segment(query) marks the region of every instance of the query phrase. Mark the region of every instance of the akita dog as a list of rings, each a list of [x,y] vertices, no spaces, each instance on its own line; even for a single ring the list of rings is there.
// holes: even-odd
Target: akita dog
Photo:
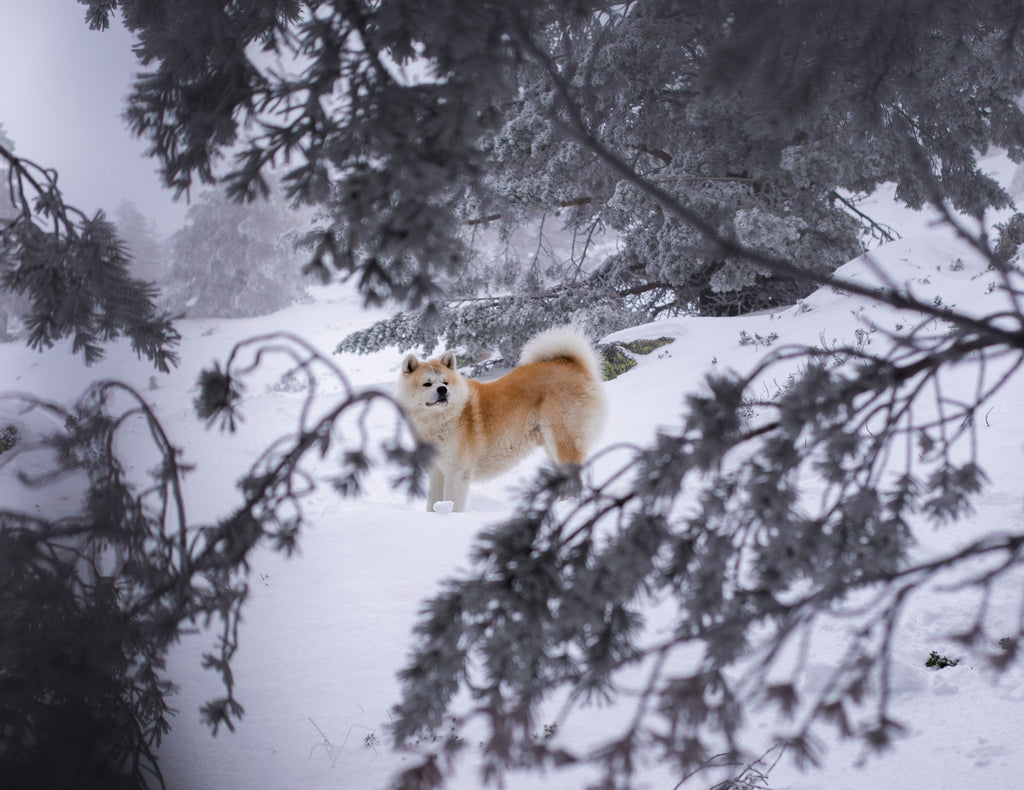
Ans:
[[[535,447],[542,446],[555,464],[582,465],[604,420],[605,404],[601,383],[601,366],[597,352],[581,332],[571,327],[558,327],[536,335],[523,349],[519,366],[500,378],[489,382],[466,379],[457,371],[454,351],[448,350],[439,358],[421,361],[412,353],[404,357],[396,396],[421,440],[433,445],[437,452],[429,472],[428,511],[438,502],[452,501],[456,511],[464,511],[470,480],[490,478],[508,469]]]

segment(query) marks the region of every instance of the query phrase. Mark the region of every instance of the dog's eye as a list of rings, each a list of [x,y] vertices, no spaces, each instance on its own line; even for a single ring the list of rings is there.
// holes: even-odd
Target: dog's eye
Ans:
[[[429,387],[428,388],[432,386],[432,384],[428,382],[426,382],[421,386],[425,387]]]

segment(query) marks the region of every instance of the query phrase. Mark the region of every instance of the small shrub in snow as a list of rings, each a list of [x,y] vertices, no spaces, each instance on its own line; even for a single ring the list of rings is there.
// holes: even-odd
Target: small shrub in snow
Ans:
[[[622,342],[614,342],[602,345],[598,349],[602,357],[602,374],[605,381],[612,380],[637,365],[633,355],[647,355],[667,344],[673,342],[673,338],[662,337]]]
[[[779,339],[779,335],[773,331],[766,336],[763,336],[758,333],[752,335],[745,330],[741,330],[738,343],[742,346],[752,346],[757,349],[762,346],[766,347],[770,346]]]
[[[957,658],[950,658],[933,650],[925,661],[925,666],[929,668],[942,669],[949,667],[955,666],[961,663],[961,659]]]

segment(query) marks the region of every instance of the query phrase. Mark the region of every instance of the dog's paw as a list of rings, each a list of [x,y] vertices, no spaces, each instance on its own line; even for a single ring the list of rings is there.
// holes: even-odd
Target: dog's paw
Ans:
[[[449,500],[447,501],[438,501],[433,504],[432,509],[434,513],[447,514],[452,512],[454,507],[454,502]]]

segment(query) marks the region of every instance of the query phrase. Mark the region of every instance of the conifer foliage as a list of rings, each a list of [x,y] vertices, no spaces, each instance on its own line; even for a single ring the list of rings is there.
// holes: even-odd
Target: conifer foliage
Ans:
[[[1020,573],[1024,532],[994,532],[958,550],[923,559],[913,557],[912,513],[942,527],[970,514],[987,480],[974,446],[977,417],[995,393],[1024,366],[1024,278],[1017,266],[1006,270],[1007,302],[1014,305],[1015,324],[1007,333],[997,317],[981,321],[951,313],[959,331],[931,331],[924,321],[882,358],[852,347],[771,352],[751,376],[712,375],[687,398],[681,427],[660,433],[650,446],[621,451],[626,459],[569,506],[560,502],[574,482],[559,472],[539,477],[515,514],[478,537],[472,570],[444,586],[416,627],[417,645],[402,671],[403,699],[393,713],[398,742],[409,742],[454,720],[461,727],[484,721],[483,771],[496,781],[509,769],[547,770],[584,761],[599,768],[598,788],[630,788],[637,768],[652,758],[690,777],[724,754],[743,755],[738,733],[756,709],[776,713],[778,742],[800,763],[817,761],[816,733],[821,724],[876,751],[892,744],[901,727],[888,710],[893,629],[913,599],[940,584],[988,591]],[[559,698],[558,716],[611,697],[624,709],[619,728],[592,752],[572,752],[534,736],[539,715]],[[971,626],[954,636],[999,668],[1010,662],[985,624],[986,603],[979,603]],[[822,627],[844,653],[821,684],[807,681]],[[432,765],[456,760],[456,751],[441,750],[403,774],[396,786],[406,790],[434,787]],[[962,404],[942,394],[969,359],[978,399]],[[774,398],[758,400],[754,383],[797,364],[798,371]]]
[[[1024,91],[1016,5],[999,0],[968,6],[959,3],[841,4],[809,0],[778,6],[735,0],[688,6],[671,0],[486,2],[468,10],[459,2],[310,3],[270,0],[240,4],[187,1],[173,15],[148,2],[88,2],[91,23],[101,28],[118,8],[141,39],[138,53],[149,70],[137,82],[126,113],[134,130],[151,140],[169,186],[185,191],[214,177],[218,155],[232,145],[237,154],[225,177],[232,194],[249,198],[267,192],[267,167],[283,166],[290,196],[325,207],[323,227],[310,237],[310,268],[357,279],[369,302],[395,299],[404,309],[423,308],[419,323],[477,325],[468,342],[480,345],[524,336],[552,310],[564,310],[563,288],[573,291],[574,319],[603,329],[672,312],[732,313],[786,303],[808,292],[810,280],[744,255],[793,262],[820,279],[859,252],[867,237],[889,233],[856,210],[856,198],[885,182],[896,183],[898,197],[915,208],[940,197],[973,217],[1009,199],[977,166],[975,154],[994,144],[1020,155],[1024,120],[1015,99]],[[535,229],[535,253],[484,255],[472,246],[482,229],[500,226],[499,240],[526,226]],[[405,339],[402,318],[349,342],[356,349]],[[594,253],[602,228],[619,234],[618,251]],[[546,235],[563,228],[573,241],[552,247]]]
[[[488,277],[477,271],[452,283],[443,310],[443,328],[466,343],[510,346],[509,337],[524,340],[533,321],[563,307],[562,292],[572,290],[571,317],[607,329],[675,313],[730,314],[791,303],[809,292],[810,281],[751,260],[740,251],[709,242],[709,234],[776,260],[795,261],[820,277],[892,233],[857,210],[857,199],[884,182],[896,183],[896,196],[914,208],[940,196],[971,216],[1009,203],[1006,194],[976,167],[975,153],[995,144],[1018,156],[1022,115],[1015,99],[1022,89],[1012,39],[1016,12],[986,5],[977,18],[964,8],[867,4],[796,3],[770,9],[760,4],[726,3],[687,8],[671,1],[619,4],[574,23],[539,25],[518,41],[525,52],[510,76],[517,90],[500,104],[499,121],[478,143],[487,156],[485,185],[462,208],[466,235],[475,238],[482,223],[501,227],[504,254],[475,256]],[[343,341],[346,350],[378,347],[404,339],[409,316],[402,314]],[[534,229],[538,242],[518,258],[507,236],[524,226]],[[594,255],[602,229],[617,233],[618,250]],[[688,221],[640,182],[661,188],[702,227]],[[547,229],[560,226],[573,237],[559,245],[546,239]]]
[[[101,212],[91,218],[65,203],[57,184],[57,173],[16,156],[10,149],[0,144],[0,162],[4,162],[5,190],[14,216],[0,216],[0,288],[20,296],[29,306],[23,317],[30,345],[42,350],[65,338],[72,337],[74,353],[81,353],[88,364],[102,358],[102,344],[120,336],[127,337],[138,356],[149,358],[157,369],[165,372],[178,363],[175,348],[179,338],[169,315],[159,313],[155,305],[156,287],[129,275],[130,257],[113,224]]]
[[[84,508],[68,516],[20,512],[0,502],[0,688],[0,775],[17,787],[74,788],[164,786],[154,751],[170,728],[172,683],[164,670],[167,651],[186,629],[201,623],[216,640],[202,664],[219,678],[224,693],[205,704],[200,713],[215,735],[221,727],[233,730],[245,708],[234,692],[232,659],[239,646],[238,625],[248,591],[248,560],[257,546],[291,554],[304,526],[303,497],[310,492],[308,462],[328,458],[335,464],[334,487],[342,495],[358,494],[361,481],[373,465],[387,463],[400,470],[393,483],[419,496],[429,451],[416,445],[389,395],[353,388],[339,369],[299,338],[282,334],[255,338],[235,346],[222,369],[218,364],[200,376],[195,410],[199,417],[228,431],[235,428],[239,396],[247,376],[269,358],[284,358],[305,399],[301,424],[266,449],[239,484],[241,504],[216,523],[198,523],[186,510],[183,492],[188,466],[141,395],[127,385],[106,380],[94,384],[70,411],[30,396],[13,396],[23,415],[42,414],[61,428],[13,442],[0,453],[0,469],[47,469],[19,478],[46,502],[46,492],[80,493]],[[394,435],[364,448],[366,415],[377,406],[394,412]],[[134,454],[146,443],[157,459],[153,472],[134,474],[117,448],[130,440]],[[344,393],[320,413],[316,382],[335,381]]]
[[[574,279],[529,271],[537,296],[571,295],[583,309],[615,296],[604,321],[711,303],[722,293],[741,307],[752,293],[778,300],[824,284],[896,307],[918,319],[879,356],[861,347],[771,350],[753,376],[716,375],[688,397],[681,426],[626,452],[619,470],[586,486],[574,505],[557,504],[579,481],[560,469],[543,473],[512,517],[480,536],[471,569],[427,604],[402,681],[393,734],[400,744],[456,715],[486,722],[483,758],[491,780],[510,767],[548,767],[584,760],[601,768],[600,787],[629,788],[638,761],[658,758],[688,773],[713,754],[732,751],[748,705],[768,702],[793,721],[785,744],[798,756],[814,759],[811,726],[823,721],[878,748],[894,735],[887,694],[892,629],[908,599],[925,584],[976,559],[995,559],[957,580],[983,592],[968,644],[984,637],[984,592],[1019,564],[1024,535],[1001,533],[915,565],[907,553],[909,513],[919,512],[941,525],[964,515],[984,484],[983,460],[972,453],[978,413],[1024,361],[1024,287],[1009,231],[994,250],[980,230],[955,223],[950,206],[974,218],[1008,199],[977,167],[976,152],[998,144],[1017,160],[1024,151],[1024,23],[1018,2],[710,2],[555,0],[376,0],[369,2],[83,0],[96,27],[120,9],[145,67],[129,100],[128,120],[152,144],[167,183],[182,192],[215,178],[217,158],[231,146],[238,152],[224,181],[242,199],[267,194],[269,167],[283,165],[288,195],[322,209],[323,225],[309,237],[311,271],[354,278],[369,303],[392,299],[422,314],[399,325],[405,340],[430,341],[448,297],[477,297],[449,290],[474,268],[465,233],[470,220],[530,217],[557,209],[574,229],[607,223],[623,235],[621,251],[591,266],[573,256]],[[167,723],[159,661],[185,620],[220,617],[222,637],[206,663],[223,678],[226,693],[204,711],[215,729],[240,715],[229,668],[245,589],[238,572],[261,541],[289,551],[300,537],[306,456],[335,453],[337,491],[355,494],[371,461],[358,418],[367,402],[393,402],[345,383],[337,403],[324,413],[304,403],[295,433],[269,447],[243,482],[244,505],[215,525],[190,524],[177,497],[181,461],[138,394],[110,382],[95,386],[58,436],[34,448],[19,442],[0,462],[30,451],[54,451],[56,474],[85,474],[86,508],[79,517],[49,521],[0,510],[12,592],[0,601],[20,645],[41,637],[22,600],[36,601],[55,634],[109,634],[90,655],[72,658],[74,695],[39,665],[18,665],[26,694],[1,712],[5,753],[31,766],[57,705],[81,721],[131,723],[74,751],[99,771],[127,765],[138,782],[155,769],[150,748]],[[160,365],[171,331],[148,311],[148,294],[123,276],[122,253],[104,220],[75,217],[55,198],[53,179],[4,150],[19,214],[4,234],[5,283],[40,299],[31,332],[38,345],[71,331],[88,360],[102,339],[123,331]],[[934,204],[991,262],[1003,308],[988,317],[920,301],[880,271],[881,288],[831,278],[857,240],[856,225],[835,190],[864,193],[887,180],[908,205]],[[533,737],[540,704],[557,693],[575,704],[614,695],[622,672],[642,673],[633,718],[594,754],[574,754]],[[197,412],[230,430],[236,420],[241,380],[267,354],[283,352],[307,380],[343,374],[295,337],[254,338],[201,376]],[[825,617],[840,623],[851,654],[822,687],[800,684],[802,640]],[[130,419],[141,419],[163,462],[148,482],[129,485],[110,438]],[[418,488],[431,450],[414,444],[396,414],[396,431],[382,450],[410,490]],[[446,748],[397,778],[402,790],[440,785]],[[778,366],[793,376],[780,396],[759,404],[752,381]],[[508,326],[530,327],[529,305],[571,305],[516,292]],[[942,382],[970,372],[977,384],[972,402],[950,402]],[[646,631],[652,603],[671,627]],[[336,430],[345,414],[358,422],[346,440]],[[822,481],[820,496],[803,497],[806,479]],[[106,285],[91,292],[82,271]],[[48,234],[33,219],[53,220]]]

